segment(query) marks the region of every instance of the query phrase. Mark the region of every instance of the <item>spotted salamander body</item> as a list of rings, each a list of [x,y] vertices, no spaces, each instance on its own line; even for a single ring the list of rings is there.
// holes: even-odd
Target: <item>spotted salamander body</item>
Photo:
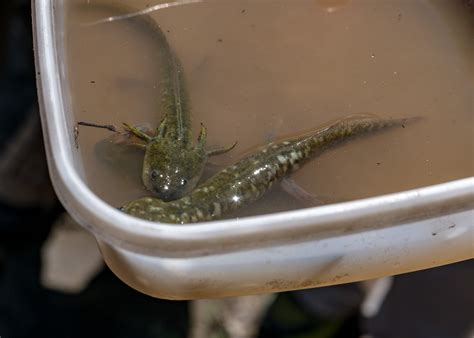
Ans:
[[[157,198],[147,197],[136,200],[122,207],[123,211],[131,215],[150,221],[179,224],[207,221],[218,219],[235,210],[260,198],[277,181],[297,170],[303,165],[328,148],[351,138],[393,127],[402,126],[411,119],[383,119],[368,115],[360,115],[342,119],[331,125],[311,133],[268,144],[257,151],[218,173],[201,184],[189,194],[177,200],[166,202]]]

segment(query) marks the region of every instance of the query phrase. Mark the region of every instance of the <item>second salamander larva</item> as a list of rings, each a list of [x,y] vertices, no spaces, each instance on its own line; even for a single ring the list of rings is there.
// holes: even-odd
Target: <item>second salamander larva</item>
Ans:
[[[165,223],[181,224],[215,220],[223,217],[230,212],[258,199],[278,180],[295,171],[329,147],[353,137],[372,133],[380,130],[398,126],[402,126],[415,118],[401,119],[383,119],[368,115],[358,115],[342,119],[329,126],[308,134],[268,144],[255,153],[244,158],[205,181],[189,194],[175,201],[167,202],[151,197],[142,198],[134,201],[121,208],[126,213],[146,220]]]

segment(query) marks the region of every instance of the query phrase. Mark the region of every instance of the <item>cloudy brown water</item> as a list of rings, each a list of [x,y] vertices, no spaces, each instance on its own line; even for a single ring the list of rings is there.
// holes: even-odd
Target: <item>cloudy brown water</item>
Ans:
[[[208,147],[224,146],[238,141],[238,147],[228,154],[210,159],[214,167],[225,166],[235,161],[251,149],[283,136],[313,129],[343,116],[366,112],[375,113],[382,117],[422,116],[422,120],[403,129],[396,129],[357,139],[323,154],[293,175],[295,183],[326,203],[356,199],[425,186],[471,176],[474,172],[474,40],[474,17],[460,1],[445,0],[375,1],[370,0],[228,1],[204,1],[206,2],[165,9],[151,14],[151,18],[159,23],[183,65],[190,95],[195,136],[201,121],[208,129]],[[156,126],[162,115],[160,104],[160,63],[157,59],[160,46],[153,39],[153,30],[135,18],[90,26],[84,23],[124,13],[98,4],[123,4],[141,10],[151,1],[84,1],[67,2],[67,59],[75,119],[119,125],[123,122]],[[79,142],[87,181],[93,191],[114,207],[148,194],[142,186],[140,176],[140,154],[129,158],[129,166],[118,163],[116,167],[108,165],[96,155],[95,145],[111,134],[107,130],[80,128]],[[243,215],[285,210],[308,206],[276,188],[255,205],[242,211]]]

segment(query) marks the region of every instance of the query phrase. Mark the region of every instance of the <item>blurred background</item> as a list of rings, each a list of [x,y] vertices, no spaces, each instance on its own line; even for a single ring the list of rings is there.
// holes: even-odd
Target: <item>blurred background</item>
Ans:
[[[54,193],[49,180],[37,103],[31,21],[30,1],[23,0],[0,1],[0,338],[46,337],[195,337],[277,337],[290,338],[355,337],[474,338],[474,260],[437,268],[373,281],[271,295],[253,296],[219,300],[205,300],[190,302],[164,301],[143,295],[123,284],[103,263],[93,238],[79,227],[65,213]]]

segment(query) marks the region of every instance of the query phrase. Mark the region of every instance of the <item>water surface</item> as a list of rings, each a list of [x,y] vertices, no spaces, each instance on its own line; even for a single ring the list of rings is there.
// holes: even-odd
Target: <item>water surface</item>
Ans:
[[[470,176],[474,174],[474,43],[474,17],[460,1],[442,0],[395,0],[387,1],[357,0],[240,1],[226,0],[205,2],[162,10],[151,14],[151,18],[158,22],[181,61],[186,75],[196,136],[201,121],[208,127],[209,147],[225,146],[238,139],[238,147],[229,154],[212,159],[215,168],[225,166],[240,158],[251,149],[283,136],[309,130],[346,115],[369,112],[385,117],[422,116],[423,120],[402,130],[398,129],[357,140],[328,152],[308,164],[293,176],[296,184],[326,203],[362,198],[430,185]],[[75,1],[68,2],[67,13],[68,66],[75,119],[119,125],[123,122],[156,125],[162,116],[160,105],[160,63],[157,59],[159,47],[153,37],[153,30],[133,19],[90,26],[83,24],[124,12],[112,8],[108,4],[122,4],[141,10],[151,1]],[[94,150],[95,144],[109,135],[108,131],[81,128],[79,138],[80,150],[83,158],[87,182],[95,193],[115,207],[147,194],[140,179],[140,156],[136,156],[130,168],[117,171],[99,159]],[[308,206],[276,188],[256,205],[243,211],[239,216]]]

